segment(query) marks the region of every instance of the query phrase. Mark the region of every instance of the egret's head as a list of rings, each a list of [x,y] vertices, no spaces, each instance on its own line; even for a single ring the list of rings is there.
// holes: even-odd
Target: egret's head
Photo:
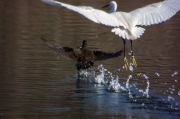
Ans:
[[[102,7],[102,8],[109,7],[110,9],[109,13],[112,13],[116,11],[117,9],[117,5],[115,1],[111,1],[110,3]]]

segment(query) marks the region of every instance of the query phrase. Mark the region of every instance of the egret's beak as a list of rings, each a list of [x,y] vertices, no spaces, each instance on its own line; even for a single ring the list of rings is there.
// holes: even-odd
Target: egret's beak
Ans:
[[[110,4],[103,6],[102,8],[108,7]]]

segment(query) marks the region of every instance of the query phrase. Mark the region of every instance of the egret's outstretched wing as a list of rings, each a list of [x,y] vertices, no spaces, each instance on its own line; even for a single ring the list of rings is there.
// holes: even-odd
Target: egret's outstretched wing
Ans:
[[[173,16],[174,14],[180,10],[180,0],[165,0],[165,1],[152,4],[146,6],[135,10],[130,12],[131,15],[135,18],[136,18],[137,22],[137,25],[145,25],[145,26],[153,24],[157,24],[167,20]]]
[[[41,37],[41,40],[44,41],[46,46],[52,50],[59,53],[60,55],[68,59],[74,60],[78,60],[77,59],[74,54],[73,51],[75,50],[73,48],[65,47],[59,47],[61,46],[51,44],[47,42],[45,38]]]
[[[115,17],[115,16],[100,10],[92,8],[93,7],[83,6],[75,6],[71,5],[56,1],[52,0],[41,0],[44,2],[48,4],[52,4],[51,5],[64,7],[68,9],[76,12],[83,15],[84,16],[89,19],[96,23],[103,24],[109,26],[116,27],[121,26],[126,27],[121,23],[122,22]]]
[[[94,51],[95,58],[94,61],[99,61],[113,58],[120,56],[121,56],[121,55],[123,51],[124,50],[120,50],[120,51],[112,53],[108,53],[101,51]]]

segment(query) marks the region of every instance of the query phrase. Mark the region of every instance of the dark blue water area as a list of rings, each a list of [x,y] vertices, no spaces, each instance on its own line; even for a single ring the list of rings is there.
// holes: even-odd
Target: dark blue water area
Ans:
[[[149,99],[141,93],[136,89],[132,87],[131,89],[131,93],[133,97],[134,98],[129,98],[129,92],[117,92],[109,91],[108,89],[108,85],[92,83],[88,78],[82,79],[79,81],[76,76],[72,77],[68,76],[69,77],[63,77],[64,81],[60,84],[66,83],[70,81],[70,82],[72,82],[76,85],[72,87],[69,85],[71,88],[66,89],[59,94],[54,96],[50,95],[46,95],[46,98],[58,100],[60,103],[62,99],[65,103],[66,101],[66,106],[62,107],[55,106],[51,105],[45,105],[45,107],[39,108],[35,108],[35,110],[40,110],[44,112],[57,112],[61,113],[65,112],[68,113],[75,112],[78,110],[82,110],[84,114],[93,116],[102,115],[122,115],[126,114],[130,119],[131,116],[134,117],[134,115],[143,115],[144,118],[148,118],[149,115],[152,115],[149,117],[155,117],[161,119],[178,119],[180,115],[180,107],[177,101],[180,98],[177,96],[172,99],[177,99],[175,100],[169,99],[169,102],[166,96],[161,96],[157,94],[155,90],[150,91],[149,95]],[[49,83],[54,86],[59,84],[56,83]],[[57,92],[60,90],[58,89],[53,92]],[[120,78],[119,80],[124,80]],[[60,94],[64,93],[63,95]],[[72,94],[70,95],[67,94]]]
[[[112,28],[94,23],[76,13],[60,7],[55,7],[44,3],[40,0],[18,0],[14,1],[2,0],[0,2],[0,85],[0,119],[58,119],[102,119],[180,119],[180,74],[180,52],[179,42],[180,36],[179,30],[180,18],[180,11],[167,21],[157,25],[147,26],[142,27],[146,29],[142,37],[137,40],[133,41],[134,54],[137,62],[137,67],[131,66],[130,71],[123,68],[124,64],[124,59],[123,55],[115,58],[104,61],[95,62],[93,67],[95,74],[84,77],[78,77],[78,73],[76,67],[76,62],[65,58],[47,48],[41,40],[42,35],[50,43],[65,47],[77,48],[81,44],[83,40],[87,40],[87,48],[94,51],[115,52],[123,48],[123,42],[121,38],[111,32]],[[118,4],[118,11],[123,11],[128,12],[152,3],[159,2],[159,0],[149,1],[138,0],[134,1],[126,0],[128,1],[116,1]],[[109,10],[100,8],[109,2],[102,0],[95,1],[83,0],[57,0],[65,3],[79,6],[83,5],[92,6],[95,8],[107,11]],[[126,46],[127,59],[131,65],[131,46],[128,40]],[[102,71],[98,68],[101,63],[107,71]]]

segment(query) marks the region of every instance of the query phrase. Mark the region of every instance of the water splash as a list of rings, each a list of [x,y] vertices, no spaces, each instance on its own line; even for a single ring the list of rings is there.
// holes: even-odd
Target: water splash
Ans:
[[[83,76],[88,77],[88,75],[90,75],[88,71],[86,70],[81,70],[83,71],[79,72],[80,76]]]
[[[175,71],[171,76],[173,77],[178,74],[178,71]]]
[[[122,84],[119,83],[119,79],[118,74],[115,79],[113,77],[111,80],[109,85],[108,90],[111,91],[119,92],[126,91],[126,90],[127,89],[120,85]]]
[[[106,71],[108,70],[104,68],[103,65],[99,65],[98,68],[100,72],[100,74],[95,77],[95,83],[101,84],[105,84],[104,75],[105,77],[105,71]]]
[[[133,98],[132,94],[131,93],[129,85],[129,81],[132,77],[132,75],[129,75],[129,76],[126,83],[126,87],[128,91],[129,97],[129,98]]]
[[[144,93],[145,94],[148,99],[149,97],[149,90],[150,84],[148,78],[147,80],[147,85],[146,89]]]
[[[133,65],[130,61],[129,68],[129,70],[133,72]]]
[[[95,70],[94,72],[91,68],[91,70],[81,70],[77,76],[78,82],[80,81],[81,83],[81,81],[84,82],[84,81],[89,83],[93,83],[94,82],[95,74]]]
[[[139,76],[144,77],[147,81],[147,85],[145,91],[144,91],[141,89],[138,91],[144,94],[142,95],[147,97],[145,98],[147,98],[151,97],[149,95],[149,90],[150,86],[149,77],[145,74],[140,73],[136,75]]]
[[[169,103],[171,100],[174,101],[176,100],[171,96],[169,94],[168,99]]]
[[[169,88],[169,91],[172,95],[175,90],[175,86],[173,84],[172,87]]]

